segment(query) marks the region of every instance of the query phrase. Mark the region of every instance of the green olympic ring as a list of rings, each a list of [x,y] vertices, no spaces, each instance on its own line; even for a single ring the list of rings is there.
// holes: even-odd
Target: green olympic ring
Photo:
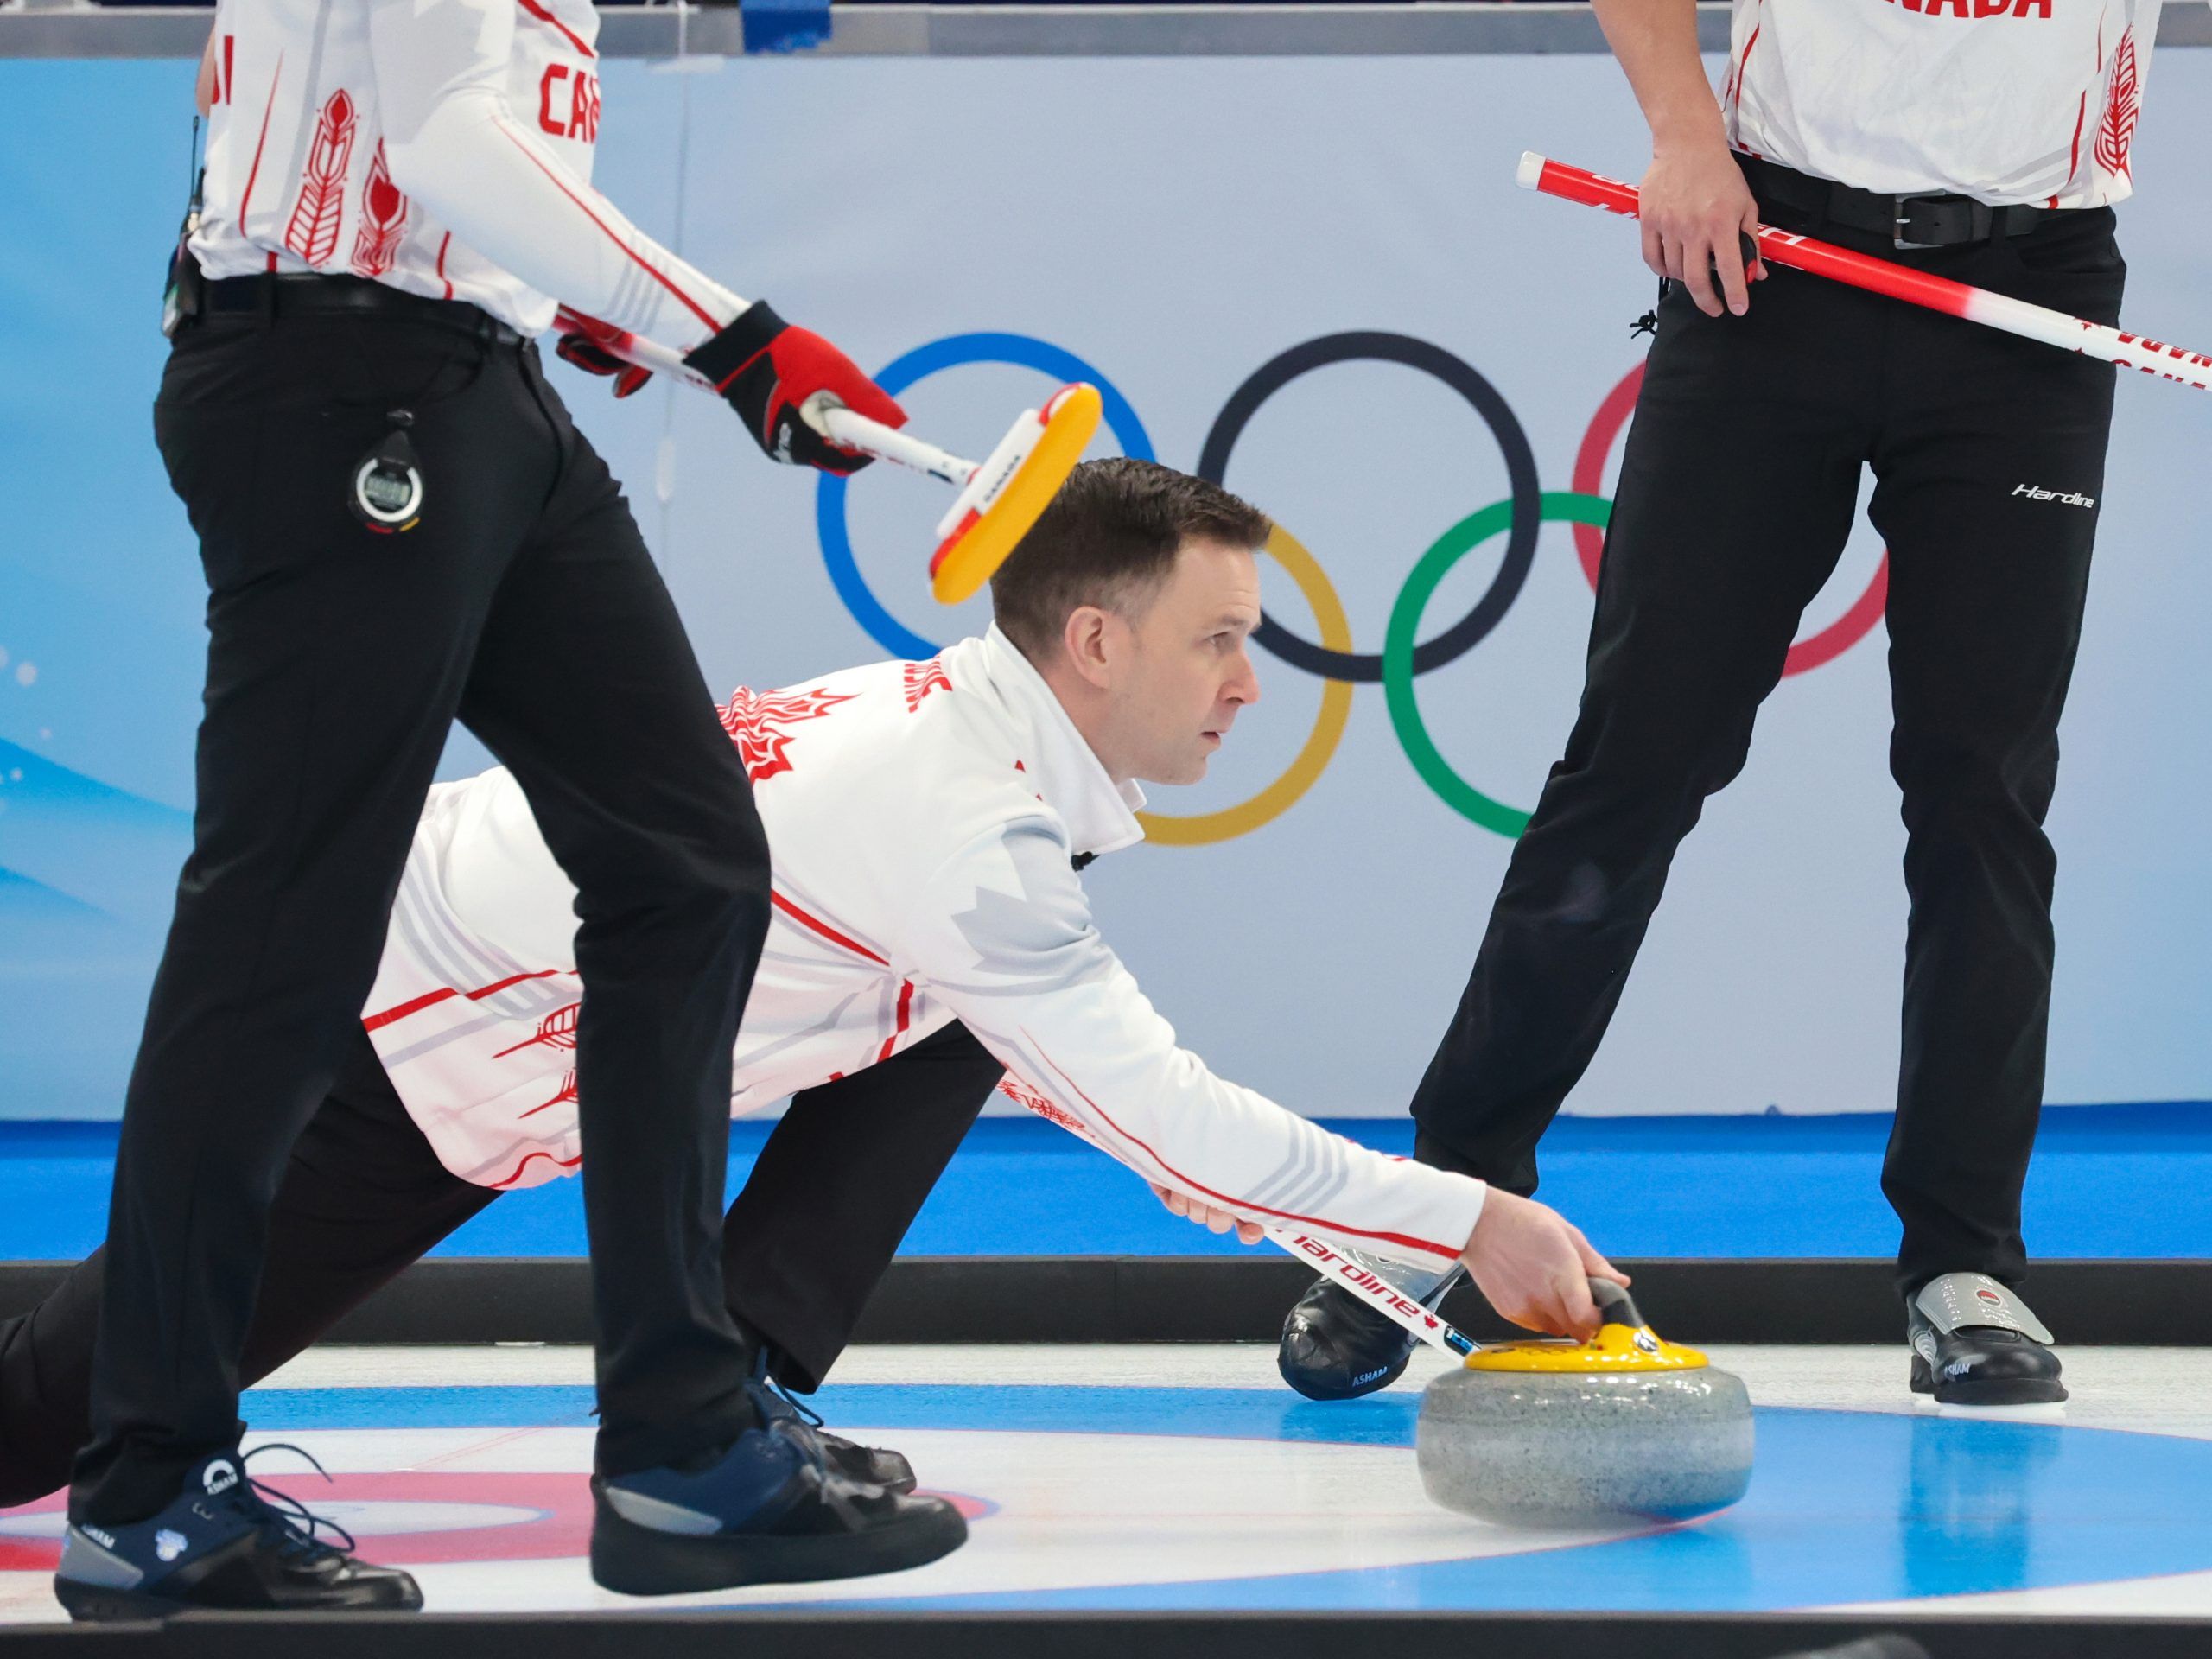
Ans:
[[[1481,827],[1510,839],[1518,838],[1531,817],[1477,790],[1452,769],[1436,747],[1420,714],[1415,690],[1414,644],[1425,607],[1446,574],[1475,547],[1511,528],[1513,503],[1503,499],[1478,511],[1448,529],[1422,554],[1395,602],[1387,627],[1382,658],[1382,677],[1392,728],[1419,776],[1446,804]],[[1611,503],[1604,497],[1570,492],[1545,492],[1541,498],[1540,522],[1569,522],[1604,529],[1610,515]]]

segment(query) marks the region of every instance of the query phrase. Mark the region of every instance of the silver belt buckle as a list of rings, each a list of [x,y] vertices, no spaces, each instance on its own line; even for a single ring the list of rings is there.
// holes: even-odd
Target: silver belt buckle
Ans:
[[[1923,193],[1919,195],[1897,195],[1892,197],[1893,247],[1899,251],[1922,250],[1940,247],[1942,244],[1922,243],[1907,240],[1903,233],[1910,218],[1908,205],[1916,200],[1939,196],[1945,193]]]

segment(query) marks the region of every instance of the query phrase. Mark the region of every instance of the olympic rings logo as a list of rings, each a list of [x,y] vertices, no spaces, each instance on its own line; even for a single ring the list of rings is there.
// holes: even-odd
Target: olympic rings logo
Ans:
[[[1307,640],[1265,613],[1253,639],[1283,662],[1323,680],[1322,700],[1312,730],[1285,772],[1254,796],[1229,807],[1198,815],[1143,814],[1148,838],[1166,845],[1202,846],[1247,834],[1281,816],[1308,791],[1332,760],[1349,722],[1355,684],[1381,683],[1394,733],[1419,778],[1449,806],[1480,827],[1511,839],[1526,829],[1529,812],[1483,791],[1447,763],[1427,729],[1415,695],[1418,677],[1464,657],[1500,625],[1532,570],[1541,525],[1559,521],[1572,525],[1580,564],[1594,592],[1611,502],[1600,493],[1605,464],[1632,411],[1644,371],[1640,364],[1612,388],[1596,412],[1576,453],[1568,492],[1544,492],[1528,438],[1505,398],[1470,364],[1431,343],[1402,334],[1363,330],[1320,337],[1294,346],[1262,366],[1230,395],[1205,440],[1195,472],[1221,484],[1237,440],[1263,403],[1294,380],[1321,366],[1355,361],[1391,362],[1430,375],[1459,394],[1486,423],[1506,467],[1509,494],[1452,524],[1419,556],[1392,607],[1380,653],[1357,652],[1344,607],[1319,559],[1279,524],[1266,549],[1292,578],[1313,614],[1318,639]],[[1107,426],[1126,455],[1155,460],[1150,438],[1133,406],[1095,366],[1072,353],[1028,335],[980,332],[938,340],[894,359],[875,378],[894,397],[926,377],[958,365],[999,363],[1033,369],[1059,381],[1083,379],[1100,387]],[[817,527],[827,570],[843,604],[874,641],[900,658],[925,659],[941,649],[895,619],[867,585],[854,555],[847,523],[847,480],[823,474],[817,488]],[[1885,613],[1888,570],[1886,554],[1867,588],[1840,619],[1790,647],[1783,673],[1798,674],[1834,660],[1872,632]],[[1427,603],[1452,569],[1476,549],[1502,534],[1507,542],[1496,575],[1471,609],[1432,639],[1417,640]]]

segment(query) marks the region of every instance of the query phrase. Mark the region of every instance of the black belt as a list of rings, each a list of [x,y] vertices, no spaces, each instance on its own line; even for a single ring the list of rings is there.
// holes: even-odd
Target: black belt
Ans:
[[[2023,205],[1997,207],[1955,194],[1894,195],[1878,194],[1808,175],[1770,162],[1739,154],[1736,157],[1757,196],[1839,226],[1886,237],[1900,250],[1970,245],[2025,234],[2066,211]]]
[[[519,344],[524,336],[474,304],[463,301],[435,299],[405,292],[379,283],[359,278],[300,273],[254,275],[219,279],[206,283],[198,309],[200,315],[257,315],[264,318],[309,315],[374,315],[457,327],[501,345]]]

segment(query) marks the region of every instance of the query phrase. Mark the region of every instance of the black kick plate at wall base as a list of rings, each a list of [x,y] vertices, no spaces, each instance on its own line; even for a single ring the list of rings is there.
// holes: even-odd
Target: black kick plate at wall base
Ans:
[[[1273,1341],[1287,1311],[1313,1278],[1302,1262],[1272,1252],[1244,1257],[1045,1256],[905,1257],[898,1260],[863,1317],[856,1339],[863,1343],[925,1344]],[[1850,1259],[1668,1260],[1625,1261],[1641,1308],[1662,1334],[1698,1344],[1878,1344],[1903,1340],[1904,1309],[1887,1262]],[[426,1259],[340,1321],[327,1341],[371,1344],[581,1343],[592,1340],[588,1265],[575,1258]],[[2037,1263],[2020,1288],[2063,1344],[2189,1345],[2212,1344],[2212,1260],[2064,1260]],[[68,1269],[60,1262],[0,1262],[0,1319],[29,1311]],[[1516,1334],[1465,1285],[1446,1300],[1445,1313],[1478,1340]]]
[[[1721,1615],[1580,1612],[1459,1613],[1360,1611],[1026,1613],[765,1610],[671,1611],[643,1607],[575,1612],[496,1615],[197,1614],[164,1624],[19,1625],[9,1630],[9,1650],[78,1659],[384,1659],[402,1649],[412,1659],[665,1659],[773,1656],[775,1659],[849,1659],[866,1654],[911,1659],[1344,1659],[1344,1656],[1541,1654],[1547,1659],[1810,1659],[1873,1636],[1910,1637],[1936,1659],[2198,1659],[2212,1639],[2212,1624],[2183,1619],[1771,1613]],[[1847,1648],[1853,1659],[1897,1648]]]

